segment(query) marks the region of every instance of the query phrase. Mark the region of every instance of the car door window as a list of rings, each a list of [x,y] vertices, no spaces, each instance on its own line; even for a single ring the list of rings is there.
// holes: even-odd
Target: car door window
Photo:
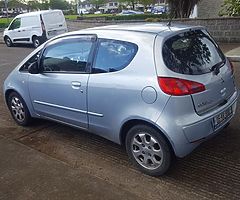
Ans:
[[[92,73],[100,73],[113,72],[118,71],[126,67],[132,60],[136,54],[137,53],[138,47],[136,44],[128,42],[115,40],[107,39],[100,39],[99,42],[97,54],[94,66],[92,70]]]
[[[61,41],[54,41],[54,44],[51,45],[46,48],[43,54],[42,60],[41,61],[41,65],[42,71],[46,73],[49,72],[74,73],[85,73],[87,70],[87,68],[89,60],[92,50],[94,41],[90,38],[92,37],[86,37],[88,38],[68,39],[61,39]]]
[[[12,30],[20,28],[21,24],[21,20],[22,19],[18,18],[14,20],[11,25],[9,29]]]

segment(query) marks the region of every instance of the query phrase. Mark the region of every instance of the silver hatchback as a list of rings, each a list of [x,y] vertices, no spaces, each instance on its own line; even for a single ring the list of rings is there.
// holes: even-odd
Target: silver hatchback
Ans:
[[[187,155],[202,142],[217,133],[227,125],[235,114],[238,94],[234,81],[232,65],[226,58],[205,28],[181,25],[168,26],[164,24],[137,24],[133,25],[121,25],[93,28],[65,34],[54,38],[42,45],[23,60],[12,72],[4,82],[4,91],[6,102],[14,120],[20,125],[28,125],[33,118],[42,118],[52,120],[86,130],[99,135],[117,143],[125,145],[128,155],[140,170],[150,175],[156,176],[164,174],[168,169],[174,156],[183,157]]]

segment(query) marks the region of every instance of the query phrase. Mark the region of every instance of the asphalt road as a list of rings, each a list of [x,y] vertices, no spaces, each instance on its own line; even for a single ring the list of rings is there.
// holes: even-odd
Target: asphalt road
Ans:
[[[240,127],[239,123],[240,111],[239,106],[236,115],[229,127],[223,130],[220,135],[203,144],[187,157],[176,161],[174,165],[165,176],[158,178],[148,176],[141,173],[132,166],[128,160],[125,150],[121,147],[113,143],[94,135],[55,123],[46,121],[38,120],[30,127],[25,128],[17,126],[12,120],[3,100],[2,90],[0,90],[0,136],[5,139],[19,143],[26,147],[40,152],[47,155],[47,159],[53,159],[61,162],[67,165],[64,170],[84,171],[91,177],[95,177],[117,188],[121,188],[125,191],[143,199],[239,199],[240,195]],[[0,84],[1,88],[5,78],[16,65],[33,49],[24,47],[18,47],[8,48],[4,45],[0,43]],[[236,83],[240,88],[240,64],[235,64],[235,71]],[[231,49],[231,45],[223,45],[224,51]],[[98,193],[93,193],[92,197],[96,199],[100,199],[100,197]],[[9,183],[9,189],[5,188],[4,193],[11,192],[11,184]],[[4,179],[0,179],[0,194],[1,192],[1,185],[4,185]],[[66,192],[72,193],[71,186]],[[0,159],[0,171],[1,169],[1,157]],[[0,148],[3,152],[5,148]],[[11,173],[15,173],[13,168]],[[117,192],[112,189],[112,193]],[[42,192],[36,189],[36,192]],[[79,189],[83,186],[79,185]],[[22,199],[28,199],[23,197]]]

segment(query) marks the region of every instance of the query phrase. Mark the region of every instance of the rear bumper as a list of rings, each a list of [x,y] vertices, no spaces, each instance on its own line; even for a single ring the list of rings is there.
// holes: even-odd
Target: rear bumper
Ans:
[[[156,123],[160,126],[172,145],[173,148],[177,157],[183,157],[187,155],[193,151],[196,147],[204,141],[210,138],[221,131],[231,120],[235,114],[237,105],[238,91],[236,91],[229,100],[227,104],[220,108],[213,111],[202,116],[197,115],[193,110],[194,110],[192,102],[186,97],[175,99],[174,96],[171,102],[170,100],[163,113]],[[214,129],[213,118],[231,106],[232,106],[233,115],[230,117],[216,129]],[[176,106],[176,100],[177,100],[178,105],[184,105],[182,106]]]
[[[238,93],[236,92],[231,98],[228,103],[228,104],[224,106],[224,108],[221,107],[221,108],[217,110],[218,111],[210,114],[212,115],[205,118],[201,121],[190,125],[184,126],[183,129],[185,135],[188,141],[191,143],[197,142],[197,141],[206,139],[207,138],[211,135],[218,132],[232,119],[235,114],[236,110],[237,103],[237,99]],[[230,107],[232,107],[233,115],[226,120],[220,126],[215,129],[214,126],[213,122],[213,118],[225,110],[229,108]]]

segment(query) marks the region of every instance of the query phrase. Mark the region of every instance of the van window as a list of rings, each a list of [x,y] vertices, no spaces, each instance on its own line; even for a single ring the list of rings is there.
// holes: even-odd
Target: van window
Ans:
[[[118,71],[126,67],[132,60],[136,54],[138,49],[138,47],[136,44],[128,42],[116,40],[106,39],[100,39],[99,42],[98,50],[95,63],[93,68],[92,71],[94,73],[100,73],[113,72]]]
[[[66,20],[65,19],[61,11],[57,12],[51,12],[42,14],[44,21],[45,22],[47,22],[46,25],[49,24],[55,24],[62,23]]]
[[[21,19],[20,18],[16,18],[11,24],[9,28],[9,30],[12,30],[20,28],[21,24]]]
[[[22,20],[22,25],[20,26],[24,27],[35,26],[40,26],[38,17],[36,16],[30,16],[26,17],[23,17]]]
[[[178,73],[185,74],[194,75],[198,75],[210,72],[212,67],[219,63],[222,63],[225,59],[224,55],[207,33],[203,30],[193,30],[195,31],[190,31],[178,34],[174,36],[169,39],[164,43],[162,52],[164,61],[166,66],[171,70]]]

